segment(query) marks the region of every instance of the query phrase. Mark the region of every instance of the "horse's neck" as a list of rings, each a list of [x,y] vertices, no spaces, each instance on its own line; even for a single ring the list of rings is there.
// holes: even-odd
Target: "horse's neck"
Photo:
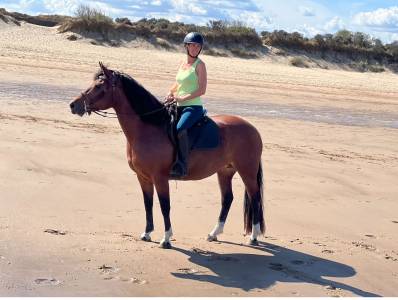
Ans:
[[[140,118],[137,114],[132,108],[123,92],[120,92],[115,102],[114,107],[116,113],[120,124],[123,131],[129,141],[133,141],[136,140],[138,134],[144,130],[142,128],[144,125]]]

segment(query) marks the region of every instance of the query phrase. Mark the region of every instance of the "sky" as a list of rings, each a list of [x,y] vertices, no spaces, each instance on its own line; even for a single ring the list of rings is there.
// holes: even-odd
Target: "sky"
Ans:
[[[171,21],[178,21],[191,24],[204,25],[210,20],[230,20],[241,21],[248,26],[255,28],[259,33],[263,31],[284,30],[289,32],[298,31],[309,38],[317,34],[334,33],[339,30],[344,29],[363,32],[380,39],[386,44],[398,40],[398,0],[359,0],[355,1],[343,0],[320,0],[316,1],[308,0],[236,0],[232,1],[224,0],[130,0],[103,1],[63,0],[20,0],[14,1],[0,0],[0,6],[8,10],[34,15],[39,14],[52,14],[73,15],[77,7],[81,4],[100,9],[111,18],[126,17],[134,21],[144,18],[165,18]]]

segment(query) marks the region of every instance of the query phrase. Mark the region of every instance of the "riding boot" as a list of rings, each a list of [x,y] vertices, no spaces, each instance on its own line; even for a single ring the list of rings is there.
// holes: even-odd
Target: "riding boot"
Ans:
[[[176,158],[176,160],[173,165],[171,169],[170,176],[173,177],[180,178],[178,177],[183,177],[187,175],[188,160],[189,148],[189,141],[188,137],[187,130],[182,130],[178,135],[178,148]]]

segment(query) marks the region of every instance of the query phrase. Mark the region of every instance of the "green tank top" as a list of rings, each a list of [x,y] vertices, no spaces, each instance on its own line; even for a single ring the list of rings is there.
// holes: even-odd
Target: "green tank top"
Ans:
[[[193,92],[197,90],[199,86],[198,81],[198,77],[196,73],[196,67],[200,60],[198,57],[189,69],[184,69],[180,68],[176,76],[176,80],[178,84],[177,93],[178,96],[182,96]],[[182,102],[178,102],[177,105],[180,106],[203,105],[200,97],[198,97]]]

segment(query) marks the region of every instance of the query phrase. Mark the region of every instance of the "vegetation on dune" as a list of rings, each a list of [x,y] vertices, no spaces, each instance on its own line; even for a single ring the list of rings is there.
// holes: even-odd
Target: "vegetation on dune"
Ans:
[[[99,33],[106,37],[113,31],[116,29],[113,19],[105,15],[101,10],[97,9],[84,5],[80,5],[77,9],[75,13],[75,17],[62,23],[58,30],[61,32],[65,32],[68,31],[81,33],[86,32],[92,32]]]
[[[158,38],[163,41],[167,41],[171,43],[180,43],[188,32],[195,31],[201,32],[205,37],[206,40],[205,51],[209,50],[209,47],[222,47],[236,53],[240,53],[249,57],[253,54],[241,50],[250,48],[259,50],[263,45],[260,37],[253,28],[249,28],[240,22],[216,21],[211,21],[205,26],[200,26],[192,24],[186,24],[179,22],[171,22],[166,19],[157,19],[153,18],[149,19],[144,18],[138,21],[133,22],[126,18],[118,18],[114,21],[99,10],[91,8],[88,6],[81,5],[76,12],[74,18],[62,24],[59,29],[60,32],[70,31],[81,34],[88,33],[100,33],[104,39],[110,40],[114,37],[124,33],[128,33],[137,37],[140,37],[153,42]],[[166,48],[171,45],[167,43],[163,43]],[[209,53],[214,53],[210,50]]]
[[[379,63],[398,63],[398,42],[385,45],[378,39],[373,38],[366,34],[359,32],[353,32],[346,30],[341,30],[334,34],[317,35],[312,38],[306,38],[301,34],[297,32],[289,33],[282,30],[270,32],[263,31],[261,34],[264,44],[288,49],[301,50],[310,53],[320,53],[325,59],[328,54],[338,53],[342,54],[346,57],[356,61],[362,61],[367,64],[373,61]]]
[[[273,53],[282,56],[294,55],[295,57],[289,59],[290,64],[300,67],[308,67],[307,62],[296,54],[346,65],[359,71],[383,72],[386,66],[395,71],[398,71],[398,41],[390,44],[383,44],[380,40],[360,32],[351,32],[347,30],[341,30],[334,34],[319,34],[310,39],[297,32],[289,33],[282,30],[278,30],[271,32],[264,31],[259,34],[252,28],[239,21],[230,21],[216,20],[210,21],[204,26],[174,22],[165,19],[145,18],[134,22],[126,18],[119,18],[113,19],[100,10],[86,5],[80,5],[77,9],[74,17],[51,15],[41,15],[33,17],[24,14],[8,12],[4,9],[0,9],[0,18],[6,22],[6,17],[11,16],[18,21],[23,21],[44,26],[51,26],[60,25],[59,32],[72,32],[91,37],[99,34],[102,40],[117,47],[123,39],[132,39],[140,37],[157,46],[166,49],[175,49],[175,45],[180,45],[187,32],[196,31],[200,32],[204,35],[206,42],[202,53],[217,56],[227,56],[226,51],[231,55],[246,58],[254,58],[266,52],[269,47],[273,47]],[[75,40],[77,36],[73,36],[70,40]]]

